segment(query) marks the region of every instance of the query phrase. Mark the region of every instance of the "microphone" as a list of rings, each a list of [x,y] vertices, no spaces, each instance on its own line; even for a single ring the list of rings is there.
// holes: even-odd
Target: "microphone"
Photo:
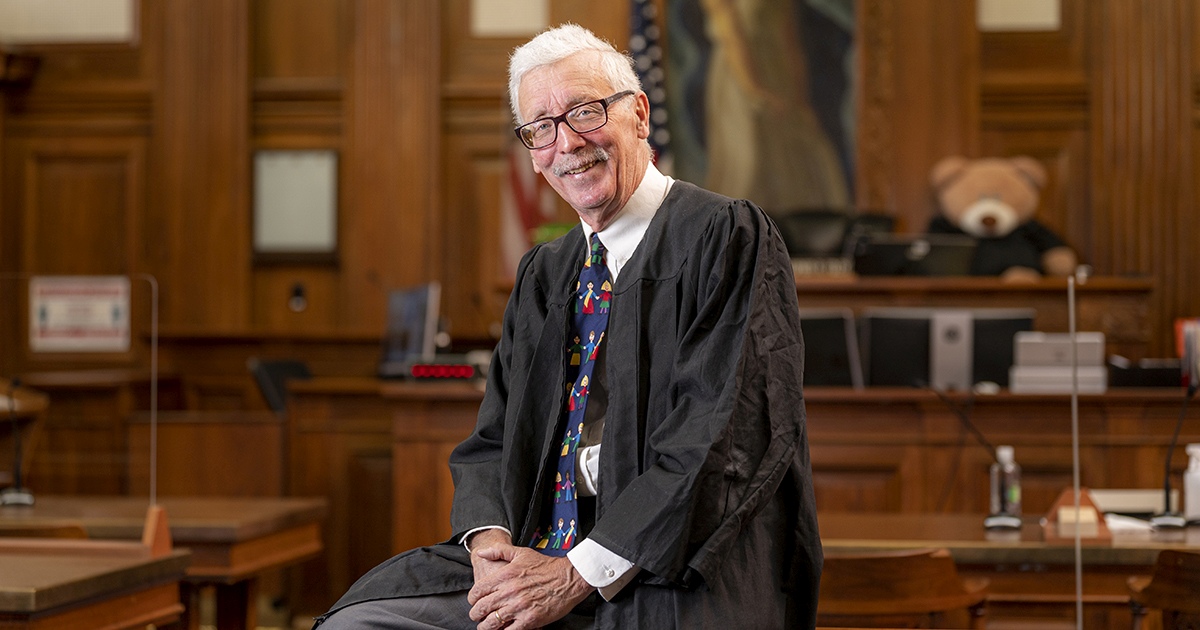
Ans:
[[[1187,522],[1183,515],[1171,509],[1170,499],[1171,485],[1170,481],[1172,456],[1177,446],[1178,439],[1186,414],[1188,403],[1200,387],[1193,376],[1187,388],[1181,407],[1179,416],[1168,449],[1164,471],[1164,507],[1162,512],[1153,516],[1150,521],[1152,525],[1158,528],[1174,529],[1186,527]]]
[[[20,505],[31,506],[35,503],[32,493],[23,487],[22,470],[22,453],[21,436],[18,419],[16,413],[16,402],[15,393],[20,384],[19,378],[13,377],[10,381],[7,395],[9,416],[13,435],[13,472],[14,486],[0,490],[0,506]]]
[[[965,404],[961,405],[957,404],[947,396],[939,389],[930,386],[922,380],[916,380],[913,386],[933,392],[945,406],[953,412],[963,427],[972,434],[978,444],[987,450],[993,463],[1000,463],[998,451],[974,424],[970,419],[969,413],[975,401],[973,390]],[[1006,513],[1004,503],[1007,499],[1008,488],[1001,488],[1001,513],[989,514],[983,522],[986,529],[1019,529],[1021,525],[1020,517],[1015,515]],[[953,480],[957,477],[958,462],[956,459],[955,468],[947,479],[947,484],[943,493],[943,497],[939,504],[944,504]]]
[[[948,408],[953,411],[960,422],[975,438],[978,443],[988,451],[992,459],[996,461],[996,449],[969,419],[969,412],[975,402],[973,392],[964,405],[959,405],[947,397],[943,391],[929,385],[923,381],[918,380],[914,382],[914,386],[934,393],[943,403]]]
[[[1180,329],[1180,336],[1182,361],[1181,365],[1187,389],[1168,450],[1164,472],[1164,502],[1163,512],[1153,516],[1150,521],[1155,527],[1172,529],[1186,527],[1187,520],[1177,511],[1172,511],[1170,503],[1170,479],[1172,458],[1185,417],[1188,403],[1200,387],[1200,326],[1187,321]]]

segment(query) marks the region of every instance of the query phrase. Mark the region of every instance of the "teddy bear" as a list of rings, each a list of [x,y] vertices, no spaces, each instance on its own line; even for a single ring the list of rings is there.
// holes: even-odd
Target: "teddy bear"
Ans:
[[[1040,163],[1030,157],[968,159],[961,156],[943,158],[933,167],[930,178],[941,214],[933,218],[927,231],[931,233],[968,234],[975,237],[978,243],[971,266],[971,275],[999,276],[1008,281],[1034,280],[1044,275],[1065,276],[1074,272],[1078,262],[1076,252],[1057,235],[1034,218],[1041,190],[1046,181],[1046,171]]]

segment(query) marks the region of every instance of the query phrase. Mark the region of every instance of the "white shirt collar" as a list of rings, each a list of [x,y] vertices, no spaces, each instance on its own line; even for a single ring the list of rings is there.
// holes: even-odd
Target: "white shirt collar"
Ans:
[[[612,278],[615,283],[620,270],[632,256],[643,237],[652,219],[664,200],[674,182],[673,178],[664,175],[650,162],[643,179],[626,204],[618,213],[613,222],[598,234],[607,251],[607,264]],[[593,232],[590,226],[581,220],[585,238],[585,248],[589,242]]]

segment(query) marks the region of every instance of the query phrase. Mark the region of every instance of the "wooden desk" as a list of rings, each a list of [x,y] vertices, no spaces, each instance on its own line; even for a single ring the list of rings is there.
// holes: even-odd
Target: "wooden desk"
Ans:
[[[160,503],[166,510],[175,547],[189,548],[192,554],[185,581],[186,621],[192,629],[198,626],[196,599],[200,588],[213,585],[217,593],[218,627],[222,629],[255,628],[257,621],[255,602],[259,574],[267,570],[285,567],[318,555],[322,548],[320,526],[326,512],[326,503],[319,499],[274,499],[162,498]],[[39,495],[33,508],[0,508],[0,521],[41,520],[57,522],[72,520],[82,523],[93,539],[137,539],[141,537],[147,504],[146,499],[119,497],[60,497]]]
[[[1002,622],[1004,628],[1032,628],[1073,627],[1075,590],[1073,542],[1044,543],[1036,518],[1028,518],[1021,532],[990,533],[982,527],[983,514],[824,513],[818,512],[821,536],[826,554],[867,552],[891,549],[942,547],[949,549],[964,576],[989,578],[989,622]],[[1126,581],[1129,576],[1148,576],[1160,550],[1179,549],[1200,552],[1200,527],[1180,531],[1115,535],[1110,544],[1081,544],[1085,628],[1130,628],[1129,596]]]
[[[178,620],[184,609],[180,602],[179,584],[189,560],[189,552],[177,550],[161,558],[134,557],[127,554],[113,555],[80,552],[44,553],[0,552],[0,627],[14,629],[96,630],[142,629],[152,625],[170,624]]]

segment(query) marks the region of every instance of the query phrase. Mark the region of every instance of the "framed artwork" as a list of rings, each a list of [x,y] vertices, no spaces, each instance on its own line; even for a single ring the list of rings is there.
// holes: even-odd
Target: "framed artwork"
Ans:
[[[768,210],[852,206],[855,159],[855,0],[666,0],[668,45],[667,84],[674,175],[732,197],[748,198]]]

